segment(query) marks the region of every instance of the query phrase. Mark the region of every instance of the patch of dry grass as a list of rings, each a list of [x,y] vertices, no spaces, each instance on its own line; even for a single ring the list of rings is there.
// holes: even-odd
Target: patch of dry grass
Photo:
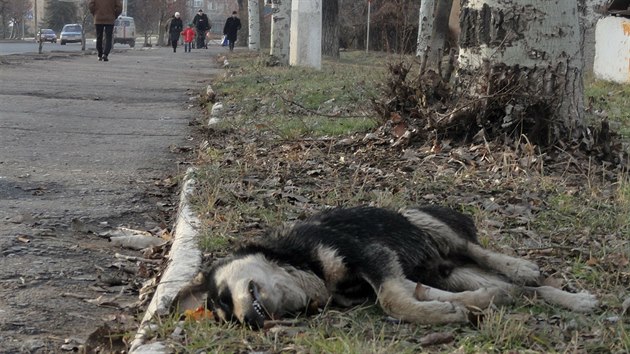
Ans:
[[[194,202],[204,224],[202,244],[210,260],[224,255],[238,244],[258,237],[267,229],[296,220],[329,206],[368,204],[394,208],[415,204],[437,203],[449,205],[474,216],[482,245],[538,262],[549,284],[573,291],[587,290],[596,294],[603,303],[596,313],[587,315],[568,312],[533,299],[522,299],[513,307],[487,310],[480,329],[467,326],[422,326],[389,322],[377,307],[368,305],[349,310],[328,308],[316,316],[301,319],[295,326],[276,326],[260,333],[209,321],[185,323],[179,336],[169,341],[180,352],[351,353],[379,353],[578,352],[630,352],[629,319],[620,312],[630,286],[630,188],[627,172],[606,170],[593,161],[577,159],[567,154],[543,154],[524,140],[515,146],[503,146],[491,143],[457,146],[448,141],[428,142],[392,147],[390,137],[380,134],[365,134],[376,127],[369,109],[371,98],[379,94],[376,85],[384,76],[386,58],[360,53],[343,53],[339,62],[325,62],[322,72],[291,68],[267,68],[252,54],[238,54],[230,58],[232,66],[213,86],[228,109],[224,122],[205,131],[207,142],[199,151],[199,193]],[[421,339],[432,333],[447,334],[453,338],[440,344]],[[173,319],[163,332],[170,333],[178,324]]]

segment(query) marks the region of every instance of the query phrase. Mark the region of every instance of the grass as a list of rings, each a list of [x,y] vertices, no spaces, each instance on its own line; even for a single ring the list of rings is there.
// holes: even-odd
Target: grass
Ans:
[[[375,127],[377,123],[374,117],[370,116],[370,99],[377,95],[377,84],[386,72],[378,65],[387,60],[385,56],[373,57],[374,61],[358,60],[363,55],[353,52],[341,60],[326,62],[322,70],[294,67],[266,67],[256,54],[243,55],[231,58],[230,63],[235,73],[215,83],[214,89],[221,94],[223,100],[239,102],[239,113],[229,121],[222,124],[223,129],[251,125],[263,132],[269,132],[282,139],[297,139],[304,137],[338,136],[358,132],[366,132]],[[369,78],[356,80],[365,77],[366,70],[373,73]]]
[[[512,307],[487,309],[481,326],[424,326],[392,323],[371,303],[349,310],[329,308],[314,316],[300,319],[296,326],[278,326],[258,332],[210,321],[182,322],[176,317],[165,320],[159,336],[178,352],[239,353],[251,352],[282,353],[474,353],[485,352],[551,353],[630,352],[630,320],[620,312],[630,284],[630,188],[627,172],[603,170],[598,164],[570,159],[555,161],[531,148],[518,150],[500,145],[449,147],[446,142],[438,152],[431,143],[392,148],[386,136],[363,139],[379,125],[370,107],[386,74],[386,63],[393,58],[375,53],[347,52],[338,61],[325,61],[321,71],[301,68],[266,67],[259,56],[242,52],[229,57],[230,67],[212,86],[227,109],[223,120],[205,131],[207,143],[199,150],[198,193],[193,202],[203,222],[200,245],[211,258],[220,258],[240,243],[260,236],[265,230],[299,219],[328,206],[367,204],[396,208],[412,204],[438,203],[452,206],[472,215],[479,228],[479,240],[486,247],[530,259],[540,265],[549,282],[573,291],[588,290],[597,295],[602,304],[595,314],[578,314],[555,308],[535,299],[521,299]],[[593,81],[587,83],[586,96],[592,98],[594,109],[606,109],[609,118],[627,139],[630,125],[629,87]],[[445,335],[453,339],[426,344],[422,339],[431,334]]]
[[[590,108],[591,112],[595,113],[599,116],[607,117],[613,124],[613,128],[616,130],[626,139],[630,138],[630,85],[618,84],[589,78],[585,87],[585,95],[587,104]]]

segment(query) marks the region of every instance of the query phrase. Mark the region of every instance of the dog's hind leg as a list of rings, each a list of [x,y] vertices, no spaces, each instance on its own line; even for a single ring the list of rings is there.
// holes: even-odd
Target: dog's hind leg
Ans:
[[[561,306],[574,311],[583,312],[590,312],[598,305],[598,301],[594,296],[587,292],[575,293],[571,293],[555,288],[547,286],[532,287],[513,284],[506,281],[499,275],[474,266],[467,266],[454,268],[450,275],[444,279],[440,286],[451,291],[462,291],[462,294],[467,292],[466,290],[474,292],[485,289],[489,291],[499,291],[494,296],[493,302],[498,305],[503,305],[512,302],[513,298],[523,295],[530,296],[538,296],[549,303]],[[432,290],[423,296],[429,299],[441,299],[451,301],[458,301],[453,298]]]
[[[499,288],[481,288],[473,291],[451,292],[431,287],[420,283],[414,284],[410,281],[411,285],[414,286],[414,296],[420,301],[443,301],[461,303],[468,307],[483,309],[487,308],[492,304],[503,305],[510,302],[505,299],[507,299],[505,291]]]
[[[420,300],[436,300],[461,302],[468,306],[472,306],[480,308],[486,308],[492,303],[499,305],[505,305],[513,302],[512,290],[513,285],[505,281],[503,276],[491,272],[475,266],[470,265],[453,268],[450,274],[431,287],[424,284],[416,284],[410,280],[408,286],[415,289],[416,297]]]
[[[431,324],[462,323],[468,322],[468,311],[462,304],[438,301],[418,301],[414,295],[414,290],[405,285],[408,281],[405,277],[396,253],[390,249],[377,245],[369,245],[364,248],[363,256],[366,261],[362,266],[360,275],[375,291],[379,304],[387,314],[400,320],[422,324]]]
[[[377,292],[378,300],[380,305],[387,314],[400,320],[422,324],[435,325],[433,324],[463,323],[468,322],[468,310],[462,305],[457,303],[441,301],[418,301],[405,283],[410,282],[403,278],[392,278],[383,282]]]
[[[508,277],[512,282],[519,284],[524,284],[535,285],[539,284],[540,278],[540,271],[538,265],[532,262],[523,259],[510,256],[486,249],[475,243],[468,242],[466,255],[473,259],[479,266],[493,270]]]
[[[595,296],[587,292],[571,293],[549,286],[541,286],[539,287],[524,287],[523,292],[527,295],[534,295],[538,296],[547,302],[551,304],[559,305],[576,312],[591,312],[598,306],[599,302]]]

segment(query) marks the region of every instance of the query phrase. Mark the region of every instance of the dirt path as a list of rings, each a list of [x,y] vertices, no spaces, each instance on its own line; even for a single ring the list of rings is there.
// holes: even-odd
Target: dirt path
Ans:
[[[186,167],[180,164],[187,157],[180,152],[197,143],[188,139],[192,131],[189,124],[199,112],[192,97],[204,87],[216,69],[213,59],[220,48],[185,53],[164,48],[115,52],[108,63],[98,62],[94,55],[48,55],[32,57],[1,57],[0,65],[0,352],[59,352],[65,338],[84,339],[104,322],[118,321],[129,326],[135,311],[142,310],[134,307],[142,281],[143,266],[114,258],[115,253],[142,256],[139,252],[114,247],[99,235],[121,225],[142,230],[159,230],[168,226],[174,209],[172,198],[177,191],[167,177],[177,175]]]

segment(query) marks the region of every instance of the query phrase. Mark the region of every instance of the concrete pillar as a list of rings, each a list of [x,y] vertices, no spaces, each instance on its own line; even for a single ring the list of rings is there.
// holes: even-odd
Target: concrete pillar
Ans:
[[[630,19],[622,17],[614,17],[610,16],[601,19],[597,22],[595,36],[594,74],[596,78],[619,83],[630,83]]]
[[[322,26],[322,0],[292,0],[291,23],[290,48],[290,54],[289,63],[293,66],[306,66],[321,69],[321,48]]]
[[[272,12],[271,35],[271,49],[270,54],[278,59],[281,65],[289,65],[289,59],[290,38],[291,22],[291,6],[292,0],[272,0]]]

